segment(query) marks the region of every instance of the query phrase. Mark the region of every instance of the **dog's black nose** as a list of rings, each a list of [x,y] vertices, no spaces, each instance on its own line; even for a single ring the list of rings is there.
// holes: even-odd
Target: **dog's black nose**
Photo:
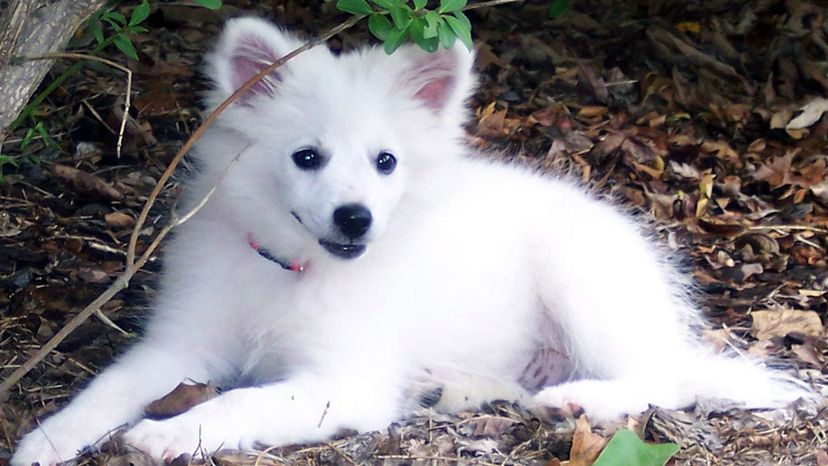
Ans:
[[[362,236],[369,230],[372,220],[372,214],[366,207],[360,204],[348,204],[339,207],[334,211],[333,216],[334,223],[345,236],[351,240],[357,239]]]

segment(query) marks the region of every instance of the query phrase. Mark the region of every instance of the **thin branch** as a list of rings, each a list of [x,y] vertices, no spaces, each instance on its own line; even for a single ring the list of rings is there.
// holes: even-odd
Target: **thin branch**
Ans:
[[[757,225],[748,227],[748,231],[771,231],[775,230],[784,231],[811,231],[819,233],[828,233],[828,229],[806,225]]]
[[[249,146],[249,144],[239,152],[225,167],[219,175],[213,185],[197,204],[197,205],[177,221],[175,222],[175,226],[179,226],[187,221],[205,205],[209,200],[226,174],[230,169],[239,159]]]
[[[521,3],[525,0],[491,0],[487,1],[471,4],[463,8],[463,11],[476,10],[474,9],[486,8],[511,3]]]
[[[110,60],[92,55],[78,53],[64,52],[56,52],[34,57],[26,57],[25,60],[35,60],[68,59],[96,61],[123,71],[127,77],[127,82],[124,108],[118,135],[116,146],[116,156],[120,159],[123,141],[123,138],[131,104],[132,80],[132,72],[129,68]]]

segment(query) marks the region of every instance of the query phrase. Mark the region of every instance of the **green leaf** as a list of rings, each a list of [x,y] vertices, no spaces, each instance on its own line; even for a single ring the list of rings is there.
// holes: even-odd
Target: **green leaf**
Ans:
[[[409,29],[410,35],[414,41],[419,47],[428,52],[433,52],[437,50],[439,46],[439,40],[437,37],[427,38],[424,35],[424,30],[426,26],[426,21],[422,18],[415,18],[412,22]]]
[[[195,0],[195,3],[200,6],[212,10],[219,10],[222,6],[222,0]]]
[[[367,15],[371,14],[373,11],[369,4],[368,4],[366,0],[338,0],[336,6],[340,11],[347,12],[358,16]]]
[[[572,0],[553,0],[549,8],[547,13],[549,18],[553,19],[557,17],[564,12],[571,8]]]
[[[10,157],[11,156],[0,155],[0,178],[2,178],[3,169],[6,165],[10,165],[18,169],[20,163],[18,159]],[[21,150],[23,149],[21,141]]]
[[[105,39],[102,31],[101,26],[97,21],[93,21],[89,23],[89,27],[96,41],[99,45],[103,43]]]
[[[399,8],[399,1],[391,0],[372,0],[373,3],[385,10],[389,11],[395,8]]]
[[[123,26],[116,21],[110,17],[103,16],[101,19],[106,22],[110,24],[115,31],[119,31],[123,30]]]
[[[431,10],[425,14],[424,18],[426,22],[426,25],[424,29],[424,38],[431,38],[438,37],[438,32],[437,30],[439,25],[443,21],[439,14],[435,11]]]
[[[146,33],[150,31],[145,27],[143,26],[138,25],[140,26],[132,26],[128,29],[130,33]]]
[[[391,23],[385,15],[377,13],[370,15],[368,22],[368,26],[371,33],[377,38],[382,41],[386,41],[385,40],[392,27]]]
[[[466,5],[468,0],[441,0],[438,12],[443,13],[450,13],[462,10]]]
[[[472,50],[473,46],[470,29],[463,21],[453,16],[444,15],[443,18],[449,26],[456,37],[470,50]]]
[[[645,443],[634,433],[627,429],[621,429],[615,433],[592,466],[664,466],[673,455],[679,451],[679,447],[675,444],[670,443],[660,444],[651,444]]]
[[[444,22],[441,22],[438,27],[438,36],[440,43],[443,47],[447,49],[451,48],[454,44],[456,40],[456,36],[448,24]]]
[[[404,29],[392,29],[388,34],[385,40],[384,45],[384,49],[387,54],[392,54],[409,36],[409,32],[410,20],[409,23]]]
[[[24,150],[29,146],[33,139],[35,135],[35,127],[34,129],[33,127],[28,129],[25,135],[21,141],[19,146],[20,150]],[[15,167],[17,166],[16,164]]]
[[[103,15],[102,19],[111,22],[109,23],[117,24],[123,26],[127,24],[126,18],[120,13],[114,11],[110,11]]]
[[[150,5],[147,0],[143,0],[141,4],[134,8],[129,23],[130,26],[135,26],[141,23],[146,20],[150,13]]]
[[[468,30],[471,31],[472,26],[467,16],[461,11],[458,11],[453,13],[454,17],[461,21]]]
[[[395,26],[395,28],[401,31],[406,29],[411,22],[413,18],[413,13],[411,9],[406,5],[397,5],[388,10],[391,16]]]
[[[137,52],[134,46],[131,41],[125,34],[119,34],[113,38],[114,45],[126,55],[131,58],[138,60]]]
[[[427,4],[427,0],[413,0],[415,10],[419,10],[423,9],[426,5]]]

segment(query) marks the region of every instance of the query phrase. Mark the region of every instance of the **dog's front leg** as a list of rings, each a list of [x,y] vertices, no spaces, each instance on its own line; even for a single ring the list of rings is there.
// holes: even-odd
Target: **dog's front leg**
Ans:
[[[274,445],[324,440],[342,429],[373,430],[385,427],[398,416],[399,389],[386,378],[381,380],[374,374],[344,375],[340,374],[308,374],[295,376],[285,381],[263,386],[237,389],[225,393],[178,416],[162,421],[144,420],[124,435],[128,444],[156,458],[169,460],[183,453],[193,453],[199,450],[209,453],[222,448],[251,449],[255,444]]]
[[[184,379],[203,380],[209,378],[206,369],[194,351],[185,352],[168,350],[142,343],[133,348],[99,376],[74,400],[63,410],[47,419],[19,443],[11,463],[15,466],[27,466],[37,461],[44,466],[51,465],[74,458],[79,450],[105,438],[110,432],[141,417],[145,405],[166,393]]]

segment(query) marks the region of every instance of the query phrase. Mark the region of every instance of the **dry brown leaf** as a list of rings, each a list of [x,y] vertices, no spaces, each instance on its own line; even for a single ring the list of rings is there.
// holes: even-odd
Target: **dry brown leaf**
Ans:
[[[59,164],[54,164],[50,167],[53,174],[79,194],[83,194],[102,199],[120,201],[124,199],[124,194],[119,190],[99,177],[88,173],[73,167]]]
[[[810,341],[801,345],[793,345],[792,350],[800,359],[818,368],[823,368],[825,361],[819,350],[818,351]]]
[[[606,439],[599,435],[592,432],[590,424],[586,415],[582,415],[577,419],[573,436],[572,446],[570,452],[570,458],[568,466],[588,466],[592,465],[600,453],[606,443]]]
[[[707,329],[702,332],[702,338],[706,344],[710,345],[716,352],[721,352],[729,345],[730,337],[730,331],[727,329]]]
[[[760,340],[770,339],[777,337],[783,337],[789,334],[794,333],[813,337],[817,337],[821,335],[823,330],[823,326],[818,314],[813,311],[805,311],[786,309],[773,310],[755,311],[751,313],[753,322],[750,334]]]
[[[828,450],[817,450],[816,454],[816,458],[817,466],[828,466]]]
[[[134,224],[135,220],[130,214],[123,212],[112,212],[104,216],[106,223],[111,226],[118,227],[128,227]]]
[[[174,389],[169,393],[163,397],[150,403],[145,409],[145,414],[148,418],[155,419],[165,419],[185,412],[197,405],[205,402],[217,396],[218,392],[216,386],[211,383],[205,384],[200,383],[188,384],[182,382]]]
[[[759,181],[767,181],[774,189],[790,183],[790,176],[792,161],[800,150],[791,150],[781,157],[776,157],[768,164],[763,165],[754,173],[753,178]]]
[[[828,99],[822,98],[812,100],[800,109],[802,113],[789,121],[785,127],[786,130],[796,130],[808,128],[820,120],[825,112],[828,112]]]
[[[698,169],[693,166],[689,164],[675,162],[677,161],[669,160],[669,166],[672,172],[681,177],[693,180],[700,180],[701,175]]]
[[[716,219],[709,219],[699,218],[697,221],[699,225],[706,233],[713,234],[725,237],[734,238],[740,235],[746,231],[745,226],[739,224],[725,223]]]
[[[78,277],[83,281],[87,283],[105,283],[109,281],[109,275],[103,270],[95,266],[81,266],[78,270]]]
[[[472,427],[472,436],[477,437],[497,438],[504,433],[518,421],[501,416],[484,415],[471,419],[468,424]]]
[[[577,115],[583,118],[590,118],[602,116],[608,112],[608,108],[604,106],[585,106],[581,107]]]

